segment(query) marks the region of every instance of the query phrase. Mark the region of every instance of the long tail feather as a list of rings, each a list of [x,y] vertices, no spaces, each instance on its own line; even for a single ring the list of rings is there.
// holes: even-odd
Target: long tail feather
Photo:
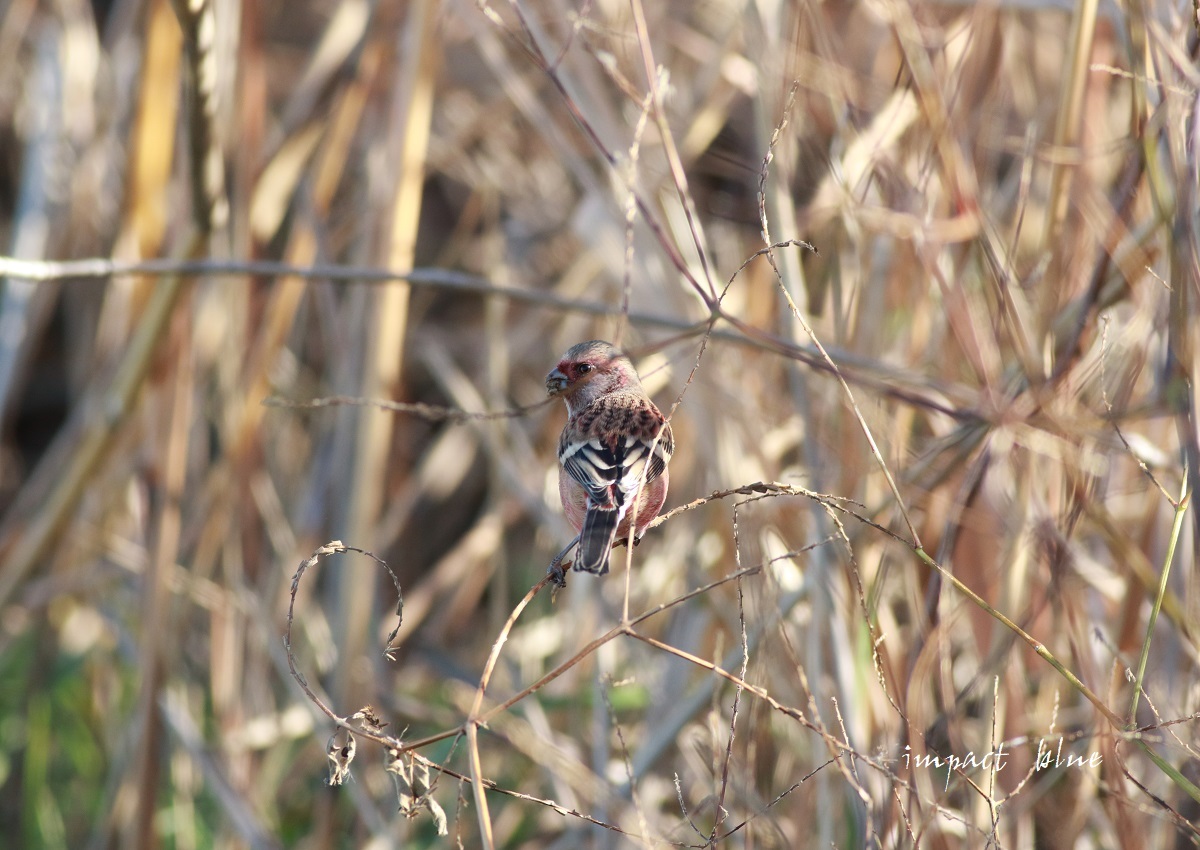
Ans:
[[[577,558],[575,562],[575,569],[601,575],[608,573],[610,553],[620,518],[618,509],[603,509],[589,505],[580,534]]]

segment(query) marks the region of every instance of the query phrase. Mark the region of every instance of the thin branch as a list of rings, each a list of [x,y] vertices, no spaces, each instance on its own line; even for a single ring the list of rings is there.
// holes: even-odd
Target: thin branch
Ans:
[[[721,778],[713,826],[708,839],[710,845],[715,846],[717,834],[727,815],[725,803],[729,780],[729,773],[735,737],[742,690],[740,686],[735,689],[729,725],[729,733],[721,771]],[[736,584],[738,597],[738,616],[742,653],[742,662],[739,673],[739,678],[746,679],[749,657],[749,645],[746,626],[742,581],[739,577]],[[735,563],[740,567],[741,563],[735,507],[734,538]]]
[[[678,338],[706,335],[729,342],[757,347],[798,361],[826,373],[839,369],[847,380],[900,402],[943,414],[959,421],[983,421],[983,414],[967,406],[974,402],[951,386],[920,385],[905,371],[848,351],[828,349],[838,366],[828,363],[817,348],[793,344],[720,309],[719,298],[706,319],[694,321],[592,301],[562,297],[550,291],[501,285],[475,275],[434,268],[398,270],[346,265],[299,265],[270,261],[172,260],[121,261],[99,258],[64,261],[23,260],[0,255],[0,275],[38,282],[103,280],[115,277],[188,275],[198,277],[280,277],[354,284],[372,284],[403,280],[413,286],[499,297],[544,308],[597,316],[624,316],[629,322],[679,331]],[[738,271],[758,256],[767,256],[772,248],[792,246],[811,247],[808,243],[788,239],[755,252]],[[714,327],[718,321],[729,323],[733,330]]]
[[[860,410],[848,383],[837,364],[830,356],[795,302],[775,259],[765,206],[766,178],[774,153],[774,149],[787,122],[790,109],[794,101],[797,85],[793,83],[784,113],[771,138],[768,152],[764,157],[760,172],[759,195],[759,209],[763,240],[767,247],[765,254],[774,272],[779,288],[785,299],[792,314],[819,352],[821,357],[837,380],[878,466],[882,472],[909,531],[911,541],[916,548],[921,549],[920,538],[896,483]]]
[[[430,422],[448,422],[456,424],[472,421],[520,418],[553,402],[553,398],[509,410],[474,412],[444,406],[425,403],[410,403],[387,400],[338,395],[304,400],[294,400],[276,396],[265,397],[261,402],[264,406],[300,410],[342,406],[374,407],[386,411],[408,414]]]

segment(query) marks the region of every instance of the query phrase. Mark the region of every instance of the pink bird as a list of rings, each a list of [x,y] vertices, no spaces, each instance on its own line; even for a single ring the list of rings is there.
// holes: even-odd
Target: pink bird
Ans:
[[[549,571],[558,586],[566,584],[560,563],[573,546],[579,545],[573,569],[601,575],[607,573],[612,545],[630,540],[631,520],[637,516],[631,539],[636,545],[665,502],[669,478],[667,466],[674,450],[671,427],[647,395],[630,360],[608,342],[594,340],[573,345],[546,378],[547,393],[564,398],[569,418],[559,440],[559,491],[565,514],[580,535],[553,560]]]

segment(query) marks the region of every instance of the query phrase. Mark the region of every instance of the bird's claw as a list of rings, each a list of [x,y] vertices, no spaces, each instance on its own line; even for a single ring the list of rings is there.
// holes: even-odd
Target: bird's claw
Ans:
[[[579,537],[577,536],[553,558],[548,569],[548,573],[551,583],[555,585],[558,590],[564,588],[566,583],[565,578],[566,571],[570,565],[570,561],[564,568],[563,563],[567,556],[579,542]]]

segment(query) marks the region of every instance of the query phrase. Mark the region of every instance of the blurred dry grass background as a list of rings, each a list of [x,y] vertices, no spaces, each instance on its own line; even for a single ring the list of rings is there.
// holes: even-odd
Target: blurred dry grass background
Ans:
[[[28,265],[4,280],[0,313],[0,821],[9,847],[856,847],[1157,848],[1197,846],[1200,772],[1200,525],[1186,501],[1200,470],[1200,200],[1196,10],[1189,3],[1029,2],[662,2],[212,2],[214,29],[159,0],[11,0],[0,7],[0,224],[5,254],[26,260],[166,258],[226,264],[187,275]],[[443,774],[432,794],[450,818],[444,838],[427,811],[405,818],[379,748],[362,741],[347,785],[326,787],[328,722],[290,677],[281,640],[295,567],[331,538],[375,552],[395,569],[406,600],[393,662],[381,656],[396,592],[383,569],[353,552],[325,557],[299,584],[292,642],[308,682],[343,716],[367,704],[405,741],[469,727],[484,663],[507,618],[569,536],[554,490],[559,406],[485,419],[359,406],[263,406],[340,395],[481,412],[509,412],[541,400],[543,376],[569,344],[594,336],[621,340],[664,409],[678,398],[670,506],[761,481],[850,501],[746,490],[671,516],[605,580],[573,575],[555,601],[540,593],[517,618],[488,683],[484,707],[525,694],[478,729],[478,764],[461,735],[418,748],[433,764],[495,782],[484,813],[467,782]],[[998,616],[1024,629],[1112,713],[1108,718]],[[981,757],[1004,746],[1002,768],[947,770],[943,758]],[[1092,763],[1035,769],[1039,745]],[[933,559],[997,609],[993,617],[938,574]],[[624,628],[619,624],[741,570],[745,572]],[[764,220],[771,240],[807,240],[762,257]],[[844,388],[818,353],[807,323],[841,370]],[[244,264],[286,262],[296,274]]]

